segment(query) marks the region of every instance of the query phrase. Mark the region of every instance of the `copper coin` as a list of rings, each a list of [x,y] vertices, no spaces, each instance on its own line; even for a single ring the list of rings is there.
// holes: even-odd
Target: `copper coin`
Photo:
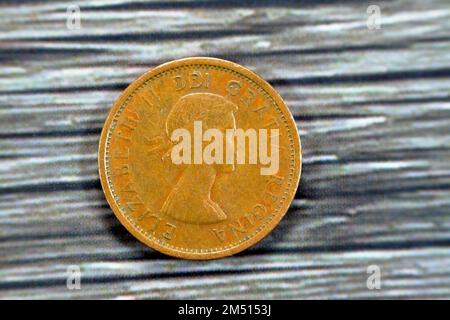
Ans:
[[[128,87],[114,104],[103,127],[99,148],[99,173],[106,198],[116,216],[129,232],[146,245],[168,255],[189,259],[211,259],[232,255],[253,245],[267,235],[279,222],[285,214],[296,192],[301,170],[301,145],[296,125],[291,114],[280,96],[267,82],[251,71],[235,63],[215,58],[187,58],[163,64],[145,73]]]

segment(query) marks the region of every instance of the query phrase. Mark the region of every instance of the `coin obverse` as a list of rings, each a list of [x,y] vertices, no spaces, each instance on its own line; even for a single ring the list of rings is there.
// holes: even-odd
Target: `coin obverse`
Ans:
[[[291,114],[280,96],[267,82],[251,71],[237,64],[220,59],[199,57],[176,60],[161,65],[147,72],[130,84],[113,105],[102,130],[99,147],[99,173],[106,198],[116,216],[129,232],[146,245],[163,253],[180,258],[201,260],[219,258],[235,254],[253,245],[267,235],[280,221],[289,207],[298,186],[301,168],[301,145],[296,125]]]

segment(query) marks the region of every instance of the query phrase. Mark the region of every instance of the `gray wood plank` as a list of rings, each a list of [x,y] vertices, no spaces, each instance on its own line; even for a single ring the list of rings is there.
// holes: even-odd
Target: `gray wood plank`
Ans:
[[[433,249],[429,248],[416,250],[362,251],[326,253],[254,255],[245,257],[237,257],[209,262],[193,262],[176,260],[122,261],[89,262],[80,264],[81,271],[81,290],[68,290],[66,284],[68,263],[37,263],[19,268],[15,267],[8,268],[2,271],[4,290],[0,292],[0,298],[117,298],[121,299],[164,298],[202,298],[206,299],[225,298],[297,298],[301,299],[316,298],[332,298],[336,299],[351,298],[406,298],[410,299],[429,298],[446,298],[450,293],[450,285],[449,268],[442,268],[450,264],[449,249]],[[380,267],[382,284],[380,290],[368,290],[367,285],[367,268],[374,265]]]

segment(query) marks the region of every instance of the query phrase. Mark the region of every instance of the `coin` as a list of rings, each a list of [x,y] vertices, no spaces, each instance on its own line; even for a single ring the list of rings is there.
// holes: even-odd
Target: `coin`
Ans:
[[[161,65],[147,72],[130,84],[113,105],[102,130],[99,147],[99,170],[102,186],[107,200],[116,216],[129,232],[146,245],[163,253],[180,258],[200,260],[218,258],[235,254],[255,244],[269,233],[280,221],[289,207],[298,186],[301,168],[301,145],[295,121],[279,94],[265,81],[253,72],[235,63],[215,58],[194,57],[172,61]]]

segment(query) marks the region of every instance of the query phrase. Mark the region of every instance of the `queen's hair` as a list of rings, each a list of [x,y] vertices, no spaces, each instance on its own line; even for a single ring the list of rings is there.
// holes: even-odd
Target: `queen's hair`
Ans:
[[[169,137],[174,130],[181,128],[192,130],[194,121],[202,121],[204,128],[225,128],[224,120],[223,116],[230,112],[234,112],[238,110],[238,108],[236,104],[219,95],[210,93],[193,93],[181,97],[174,105],[168,115],[166,122],[166,133]]]

